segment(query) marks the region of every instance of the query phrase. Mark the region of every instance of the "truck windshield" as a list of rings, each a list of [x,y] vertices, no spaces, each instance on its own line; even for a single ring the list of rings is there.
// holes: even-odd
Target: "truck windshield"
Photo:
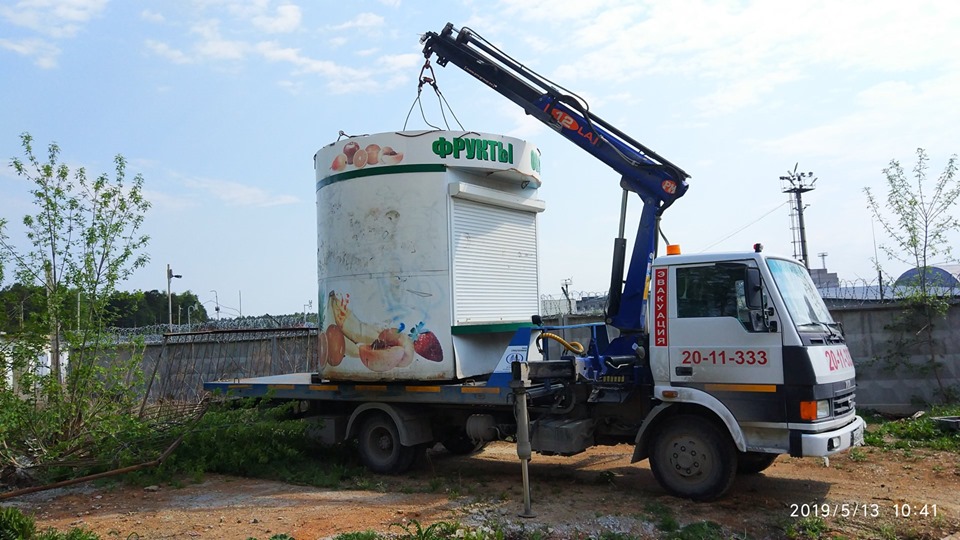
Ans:
[[[812,325],[818,326],[823,325],[831,326],[835,324],[830,314],[806,269],[800,263],[779,259],[768,259],[767,263],[788,311],[797,326]]]

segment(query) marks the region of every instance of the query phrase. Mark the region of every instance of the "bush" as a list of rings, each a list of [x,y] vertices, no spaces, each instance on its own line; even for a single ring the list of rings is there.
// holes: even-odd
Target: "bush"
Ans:
[[[16,540],[32,538],[35,534],[35,523],[32,518],[23,514],[18,508],[10,507],[0,508],[0,540]]]
[[[244,400],[221,405],[208,411],[198,424],[187,434],[179,447],[160,467],[132,474],[130,479],[137,484],[149,484],[167,481],[186,475],[198,480],[205,472],[274,479],[294,483],[336,488],[341,481],[363,474],[363,469],[352,462],[353,458],[341,449],[322,448],[313,441],[308,432],[310,424],[294,416],[292,402],[276,406],[264,401]]]
[[[2,507],[0,511],[0,540],[100,540],[99,536],[92,532],[79,528],[75,528],[65,533],[50,529],[37,533],[34,519],[22,513],[18,508],[10,507]]]
[[[960,416],[960,406],[949,407],[936,407],[916,418],[911,417],[891,421],[878,416],[869,417],[868,424],[874,426],[867,434],[865,438],[866,443],[872,446],[902,448],[928,448],[936,450],[956,452],[960,453],[960,431],[944,431],[933,418],[940,416]]]

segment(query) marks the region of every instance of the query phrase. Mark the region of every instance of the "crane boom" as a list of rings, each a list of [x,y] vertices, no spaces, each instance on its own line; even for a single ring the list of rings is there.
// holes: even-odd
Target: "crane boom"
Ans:
[[[583,99],[530,70],[468,28],[457,29],[449,22],[440,33],[427,32],[422,38],[424,56],[429,60],[435,54],[438,65],[445,66],[451,62],[523,108],[525,112],[551,127],[566,138],[619,173],[624,194],[619,235],[615,242],[607,316],[607,322],[623,331],[646,330],[645,317],[650,266],[656,251],[656,232],[660,214],[687,191],[689,174],[591,112]],[[626,192],[634,192],[642,199],[643,208],[628,272],[624,281]]]

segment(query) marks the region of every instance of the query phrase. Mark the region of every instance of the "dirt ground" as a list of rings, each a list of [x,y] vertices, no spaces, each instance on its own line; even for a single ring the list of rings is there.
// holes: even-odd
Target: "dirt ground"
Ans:
[[[265,539],[284,532],[299,540],[311,540],[354,531],[404,532],[396,523],[427,525],[439,521],[502,527],[510,537],[595,538],[605,532],[648,538],[662,537],[668,529],[707,520],[722,524],[725,538],[783,538],[793,528],[816,525],[820,522],[805,516],[821,517],[827,526],[822,537],[841,535],[851,538],[960,538],[960,455],[942,452],[865,449],[830,459],[828,467],[819,459],[782,457],[763,474],[740,477],[726,497],[713,503],[695,503],[668,496],[657,484],[646,462],[630,465],[632,446],[598,447],[573,457],[534,456],[530,468],[535,518],[518,517],[523,508],[520,468],[513,445],[495,442],[474,456],[460,457],[432,450],[418,469],[400,477],[370,475],[339,491],[274,482],[210,475],[201,483],[175,487],[86,486],[39,493],[6,502],[36,516],[39,528],[85,527],[105,538],[172,538]]]

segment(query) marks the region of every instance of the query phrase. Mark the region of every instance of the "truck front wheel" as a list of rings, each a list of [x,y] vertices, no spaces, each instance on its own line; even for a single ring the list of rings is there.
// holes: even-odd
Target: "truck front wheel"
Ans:
[[[652,471],[660,485],[675,496],[701,501],[713,500],[724,494],[732,484],[736,474],[737,452],[730,437],[714,423],[696,415],[678,415],[668,419],[654,436],[649,457]]]
[[[374,472],[384,474],[399,474],[409,469],[415,459],[417,448],[401,445],[398,429],[392,419],[382,414],[375,414],[367,417],[360,426],[358,440],[358,448],[361,460],[366,467]]]

